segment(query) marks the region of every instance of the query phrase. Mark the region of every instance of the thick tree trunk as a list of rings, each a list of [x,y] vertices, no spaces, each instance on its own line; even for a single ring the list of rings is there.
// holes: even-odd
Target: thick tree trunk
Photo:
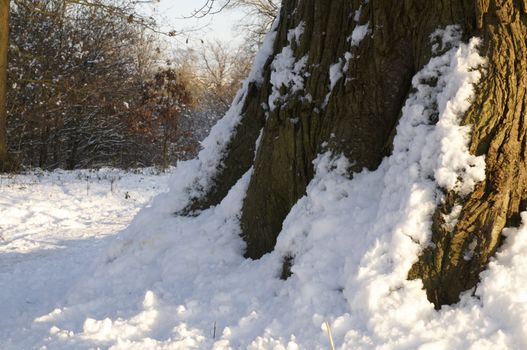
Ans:
[[[452,193],[448,194],[445,202],[436,212],[432,229],[434,248],[427,248],[410,273],[411,277],[422,278],[429,298],[437,307],[459,301],[459,293],[477,285],[479,274],[486,266],[503,239],[501,233],[504,227],[520,225],[520,212],[527,209],[527,122],[525,118],[527,114],[527,1],[508,1],[489,0],[476,2],[477,27],[474,34],[484,38],[485,44],[483,51],[488,59],[487,74],[479,85],[477,97],[465,118],[465,122],[473,125],[471,152],[486,156],[486,180],[476,186],[475,191],[466,198],[461,198]],[[461,208],[457,223],[454,228],[445,223],[445,215]]]
[[[0,0],[0,171],[6,170],[8,158],[7,155],[7,119],[6,106],[7,84],[7,75],[8,61],[7,61],[9,41],[9,0]]]
[[[473,153],[486,156],[487,179],[464,199],[452,193],[446,195],[447,199],[434,216],[432,229],[434,248],[427,248],[409,274],[409,278],[422,278],[430,300],[438,306],[457,301],[460,292],[471,288],[478,282],[478,276],[500,244],[500,233],[505,226],[516,224],[527,199],[525,126],[526,50],[526,0],[454,0],[432,1],[410,0],[402,1],[284,0],[273,53],[265,66],[263,84],[251,86],[243,108],[242,121],[229,145],[223,168],[219,172],[208,195],[194,203],[192,209],[200,209],[218,203],[232,185],[253,165],[254,170],[244,203],[241,219],[242,235],[247,243],[246,257],[258,258],[273,249],[284,219],[298,199],[305,194],[307,185],[314,175],[312,162],[318,154],[328,149],[346,155],[353,165],[352,172],[365,168],[374,169],[389,151],[402,106],[410,91],[411,79],[432,57],[431,33],[454,23],[462,28],[465,40],[475,35],[483,38],[482,54],[488,56],[487,72],[478,87],[475,101],[464,121],[475,126],[470,148]],[[280,58],[286,55],[289,49],[293,51],[295,82],[274,86]],[[449,214],[454,207],[461,212],[454,229],[445,224],[444,214]],[[263,126],[263,135],[255,157],[255,141]],[[359,33],[367,27],[369,32],[358,45]],[[330,74],[340,67],[343,77]]]
[[[299,95],[291,96],[271,113],[264,129],[264,137],[255,162],[255,169],[244,204],[241,221],[244,238],[247,242],[247,257],[257,258],[272,250],[284,219],[297,200],[305,194],[306,186],[313,177],[312,161],[326,146],[334,152],[346,155],[353,165],[351,171],[359,171],[364,168],[375,169],[385,155],[391,134],[397,122],[401,108],[409,91],[412,77],[431,57],[430,34],[438,28],[453,23],[464,23],[465,10],[459,1],[447,3],[414,1],[394,2],[333,1],[307,0],[306,1],[284,1],[278,41],[279,49],[290,44],[287,39],[290,30],[301,25],[305,28],[298,45],[292,45],[297,60],[307,55],[305,87]],[[369,33],[358,46],[349,43],[354,31],[359,26],[368,26]],[[331,91],[330,67],[340,62],[346,69]]]

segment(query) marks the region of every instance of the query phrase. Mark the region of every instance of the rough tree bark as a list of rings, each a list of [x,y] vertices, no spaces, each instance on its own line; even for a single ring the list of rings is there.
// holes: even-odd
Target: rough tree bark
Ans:
[[[7,58],[9,42],[9,0],[0,0],[0,171],[3,171],[7,166],[8,157],[7,156],[7,138],[6,127],[7,119],[6,106],[7,84]]]
[[[450,192],[444,204],[436,211],[432,228],[434,248],[427,248],[410,273],[411,277],[422,278],[430,300],[437,306],[457,302],[461,291],[467,290],[477,285],[479,273],[484,269],[502,241],[501,233],[504,227],[520,225],[520,212],[527,210],[527,123],[525,118],[527,111],[527,1],[511,1],[488,0],[476,2],[476,27],[473,34],[484,38],[485,44],[483,50],[488,60],[487,74],[478,87],[477,97],[465,118],[465,122],[474,126],[471,144],[472,153],[486,156],[486,180],[479,184],[469,198],[460,198]],[[450,213],[455,205],[462,206],[458,222],[452,231],[445,224],[444,215]]]
[[[202,209],[219,202],[235,182],[253,165],[254,170],[244,203],[241,219],[242,235],[247,243],[246,257],[256,259],[273,249],[284,219],[297,200],[305,194],[307,184],[314,177],[312,160],[327,148],[346,155],[353,165],[351,172],[365,168],[374,169],[389,152],[394,131],[404,102],[410,90],[412,76],[428,62],[432,55],[430,36],[436,29],[455,24],[462,27],[465,39],[475,36],[483,38],[482,54],[488,57],[487,73],[477,88],[477,98],[463,121],[475,125],[470,148],[473,153],[486,156],[487,178],[469,197],[461,198],[452,193],[446,195],[447,200],[435,213],[432,227],[434,248],[427,248],[409,273],[409,278],[421,278],[431,301],[438,307],[458,301],[460,292],[476,286],[479,275],[501,243],[500,233],[505,226],[518,224],[519,211],[525,210],[527,195],[525,131],[525,92],[527,75],[526,24],[527,0],[450,0],[432,1],[410,0],[400,1],[284,0],[273,53],[265,67],[264,81],[261,85],[252,84],[243,108],[242,120],[229,146],[224,162],[209,193],[192,204],[192,209]],[[280,92],[288,97],[269,111],[269,97],[273,88],[271,83],[272,61],[287,45],[292,48],[296,62],[307,56],[303,78],[304,88],[296,92],[282,85]],[[458,222],[453,230],[448,230],[442,217],[456,205],[462,208]],[[356,27],[369,23],[369,33],[358,46],[350,45],[350,37]],[[346,69],[330,95],[330,67],[339,61]],[[300,26],[304,28],[299,40],[291,40],[290,31]],[[255,158],[254,144],[263,126],[263,136]],[[462,257],[468,250],[475,250],[470,260]],[[345,56],[350,51],[353,57]]]

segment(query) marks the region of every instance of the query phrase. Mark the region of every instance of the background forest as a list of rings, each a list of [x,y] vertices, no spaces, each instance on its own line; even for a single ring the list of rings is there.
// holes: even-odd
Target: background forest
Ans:
[[[260,2],[233,1],[232,6],[242,6],[248,13],[247,22],[238,28],[247,35],[241,47],[232,47],[221,41],[205,42],[195,33],[191,33],[202,43],[197,47],[186,46],[178,32],[161,33],[152,18],[141,16],[135,1],[116,1],[92,2],[90,6],[69,0],[16,0],[11,3],[7,109],[8,154],[21,168],[70,169],[107,166],[130,167],[158,165],[165,168],[179,160],[195,157],[201,139],[205,137],[213,123],[225,113],[241,81],[247,74],[263,30],[269,23],[261,13]]]

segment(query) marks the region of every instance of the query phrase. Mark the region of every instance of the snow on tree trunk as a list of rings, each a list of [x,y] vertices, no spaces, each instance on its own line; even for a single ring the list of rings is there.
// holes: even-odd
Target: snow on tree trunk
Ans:
[[[211,181],[188,207],[187,211],[203,209],[218,203],[237,180],[253,166],[254,170],[246,195],[241,216],[242,235],[247,244],[246,257],[256,259],[273,250],[284,219],[292,207],[306,192],[306,187],[314,175],[313,160],[324,151],[345,155],[351,161],[350,173],[376,168],[384,157],[391,152],[395,129],[407,97],[412,93],[412,79],[431,59],[451,49],[433,40],[438,30],[456,25],[461,29],[463,41],[478,36],[482,41],[480,53],[488,58],[485,74],[477,88],[473,104],[462,121],[473,126],[470,152],[486,158],[486,180],[478,184],[473,192],[454,191],[442,180],[434,179],[445,193],[445,199],[432,218],[433,245],[429,245],[409,273],[409,278],[422,278],[430,300],[437,306],[458,301],[460,292],[475,287],[479,275],[501,243],[500,234],[505,226],[519,224],[519,212],[525,209],[526,190],[525,143],[525,86],[527,57],[525,48],[527,3],[512,0],[442,1],[284,0],[272,51],[262,67],[261,81],[247,83],[244,95],[237,100],[240,109],[239,120],[232,137],[227,141],[219,170],[211,176]],[[430,124],[436,123],[440,107],[432,106],[437,111],[430,116]],[[427,83],[433,88],[437,79],[432,76]],[[285,265],[293,263],[290,257],[284,257]]]
[[[478,86],[477,96],[465,118],[464,123],[474,125],[470,151],[477,155],[486,155],[486,180],[478,184],[473,192],[464,198],[449,192],[443,205],[436,211],[432,228],[433,234],[433,247],[428,247],[410,273],[411,277],[423,279],[429,298],[436,306],[458,302],[460,292],[475,287],[479,280],[479,274],[485,267],[504,239],[501,233],[504,228],[520,225],[520,212],[527,210],[527,134],[527,126],[525,118],[527,111],[527,49],[526,45],[527,29],[527,1],[476,1],[476,28],[471,34],[484,38],[483,52],[488,60],[486,76]]]

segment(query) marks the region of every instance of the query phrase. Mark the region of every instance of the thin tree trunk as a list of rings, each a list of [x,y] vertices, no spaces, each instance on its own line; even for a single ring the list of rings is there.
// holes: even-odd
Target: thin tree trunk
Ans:
[[[40,134],[40,140],[39,161],[39,167],[42,169],[46,169],[48,164],[48,160],[49,140],[49,126],[45,126],[41,129]]]
[[[74,170],[77,164],[77,152],[79,144],[79,140],[73,139],[75,140],[72,140],[69,147],[70,151],[67,161],[67,169],[70,170]]]
[[[7,170],[7,163],[8,159],[7,148],[7,115],[6,106],[7,84],[8,53],[9,41],[9,0],[0,0],[0,171]]]

